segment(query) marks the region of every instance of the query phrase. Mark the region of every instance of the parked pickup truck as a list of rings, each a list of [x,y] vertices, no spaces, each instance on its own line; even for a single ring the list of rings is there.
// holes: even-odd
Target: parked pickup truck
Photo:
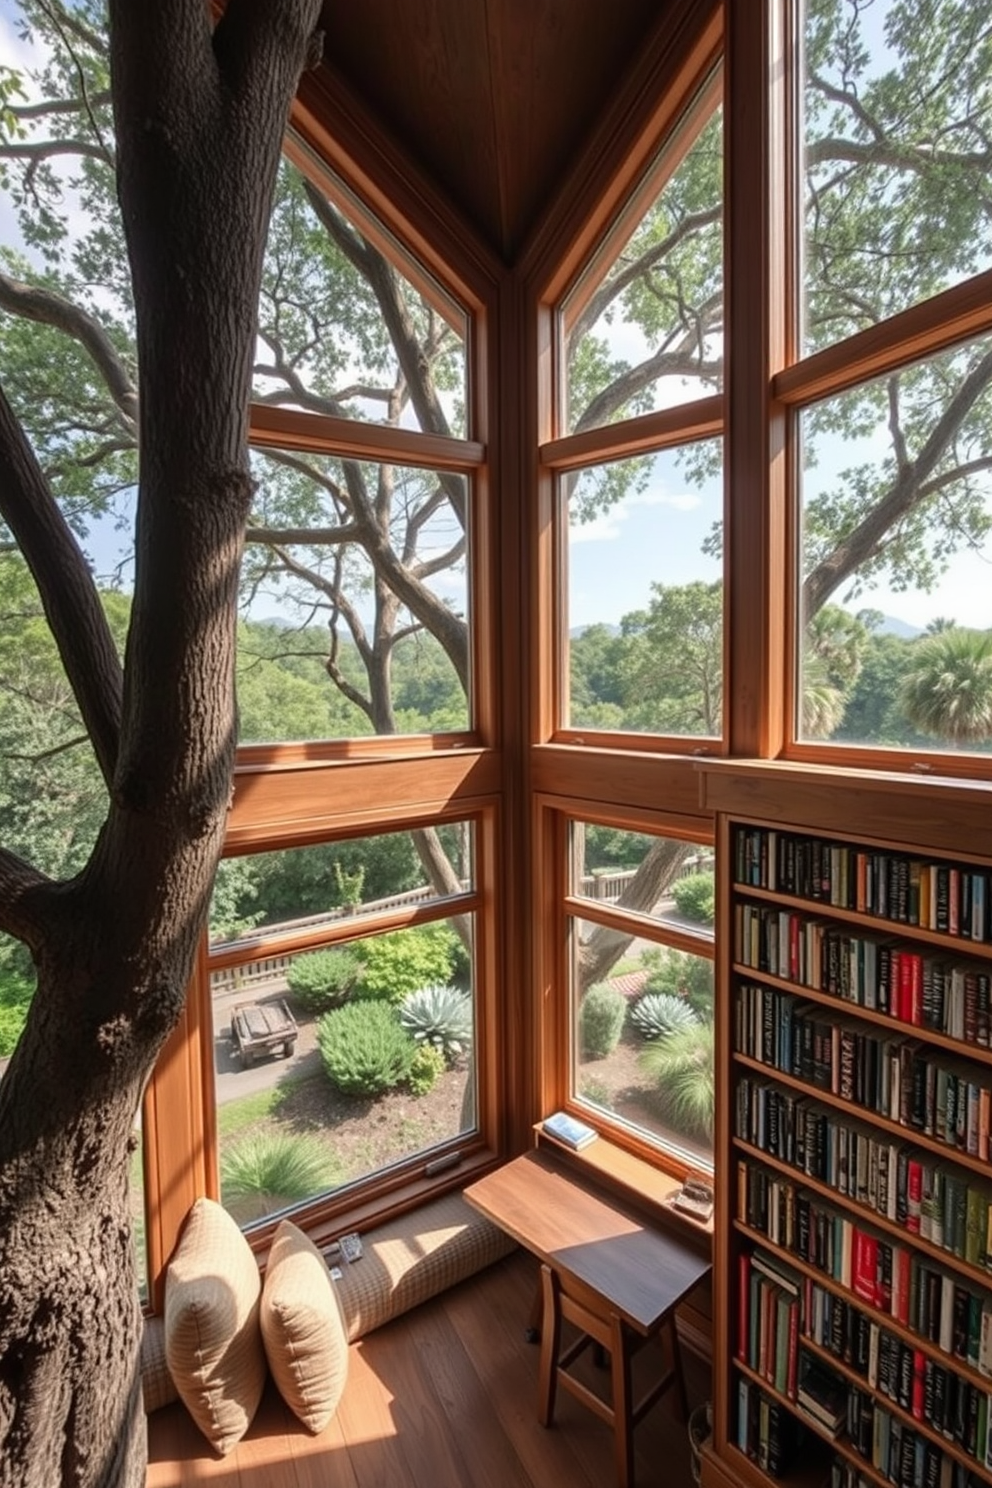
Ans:
[[[257,1057],[272,1054],[281,1048],[287,1058],[293,1053],[298,1033],[297,1025],[285,1000],[237,1005],[232,1013],[231,1026],[232,1040],[244,1067],[250,1067]]]

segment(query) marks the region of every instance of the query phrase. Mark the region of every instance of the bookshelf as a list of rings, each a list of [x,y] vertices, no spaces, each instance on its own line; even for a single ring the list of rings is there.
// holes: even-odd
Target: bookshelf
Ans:
[[[845,785],[797,772],[797,783],[714,766],[703,790],[718,812],[717,1202],[714,1315],[723,1322],[714,1342],[714,1432],[703,1488],[781,1480],[855,1488],[971,1488],[992,1483],[992,859],[951,847],[975,841],[975,832],[954,824],[928,814],[919,794]],[[866,832],[888,815],[892,836]],[[987,813],[989,792],[974,788]]]

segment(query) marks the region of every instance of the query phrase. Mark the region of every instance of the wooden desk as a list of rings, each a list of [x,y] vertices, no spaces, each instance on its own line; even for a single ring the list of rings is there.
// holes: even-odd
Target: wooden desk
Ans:
[[[632,1481],[632,1434],[634,1425],[669,1386],[676,1385],[684,1417],[686,1405],[674,1318],[675,1307],[711,1269],[711,1259],[672,1231],[652,1226],[630,1205],[587,1184],[567,1163],[542,1150],[528,1152],[471,1185],[463,1192],[466,1199],[542,1261],[542,1315],[538,1413],[543,1425],[552,1423],[556,1385],[560,1383],[614,1427],[619,1488],[630,1488]],[[666,1332],[672,1357],[668,1371],[636,1407],[631,1396],[630,1362],[640,1343]],[[568,1366],[591,1341],[610,1350],[613,1400],[611,1406],[568,1373]],[[578,1341],[559,1356],[562,1318],[577,1323],[582,1332]]]

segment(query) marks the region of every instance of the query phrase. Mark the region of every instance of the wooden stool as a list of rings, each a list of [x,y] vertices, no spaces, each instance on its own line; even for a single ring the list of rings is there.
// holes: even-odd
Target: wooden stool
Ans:
[[[543,1304],[539,1374],[538,1416],[542,1425],[552,1425],[558,1381],[576,1398],[614,1428],[618,1488],[633,1488],[633,1427],[670,1387],[674,1385],[681,1419],[688,1419],[688,1408],[675,1321],[675,1305],[659,1320],[657,1331],[647,1336],[636,1333],[615,1311],[594,1311],[595,1296],[584,1291],[581,1298],[565,1289],[570,1283],[544,1263],[541,1269]],[[637,1404],[633,1403],[631,1369],[632,1356],[651,1338],[657,1339],[666,1336],[672,1359],[668,1368]],[[612,1406],[567,1371],[569,1367],[589,1346],[609,1350],[611,1367]],[[578,1339],[560,1354],[562,1319],[575,1324],[581,1330]]]

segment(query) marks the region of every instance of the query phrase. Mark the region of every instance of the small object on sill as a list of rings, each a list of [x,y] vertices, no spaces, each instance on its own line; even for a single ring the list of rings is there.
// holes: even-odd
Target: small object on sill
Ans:
[[[346,1262],[352,1263],[362,1258],[362,1244],[360,1236],[357,1232],[351,1232],[341,1236],[338,1242],[341,1254]]]
[[[680,1190],[673,1197],[672,1206],[678,1212],[700,1223],[706,1224],[712,1217],[714,1206],[714,1197],[712,1187],[707,1183],[697,1179],[686,1178]]]
[[[580,1150],[594,1141],[598,1135],[596,1130],[564,1112],[558,1111],[545,1118],[542,1123],[542,1129],[549,1135],[574,1150]]]
[[[333,1281],[338,1281],[342,1279],[343,1273],[340,1267],[336,1265],[330,1265],[329,1272],[330,1276]]]

